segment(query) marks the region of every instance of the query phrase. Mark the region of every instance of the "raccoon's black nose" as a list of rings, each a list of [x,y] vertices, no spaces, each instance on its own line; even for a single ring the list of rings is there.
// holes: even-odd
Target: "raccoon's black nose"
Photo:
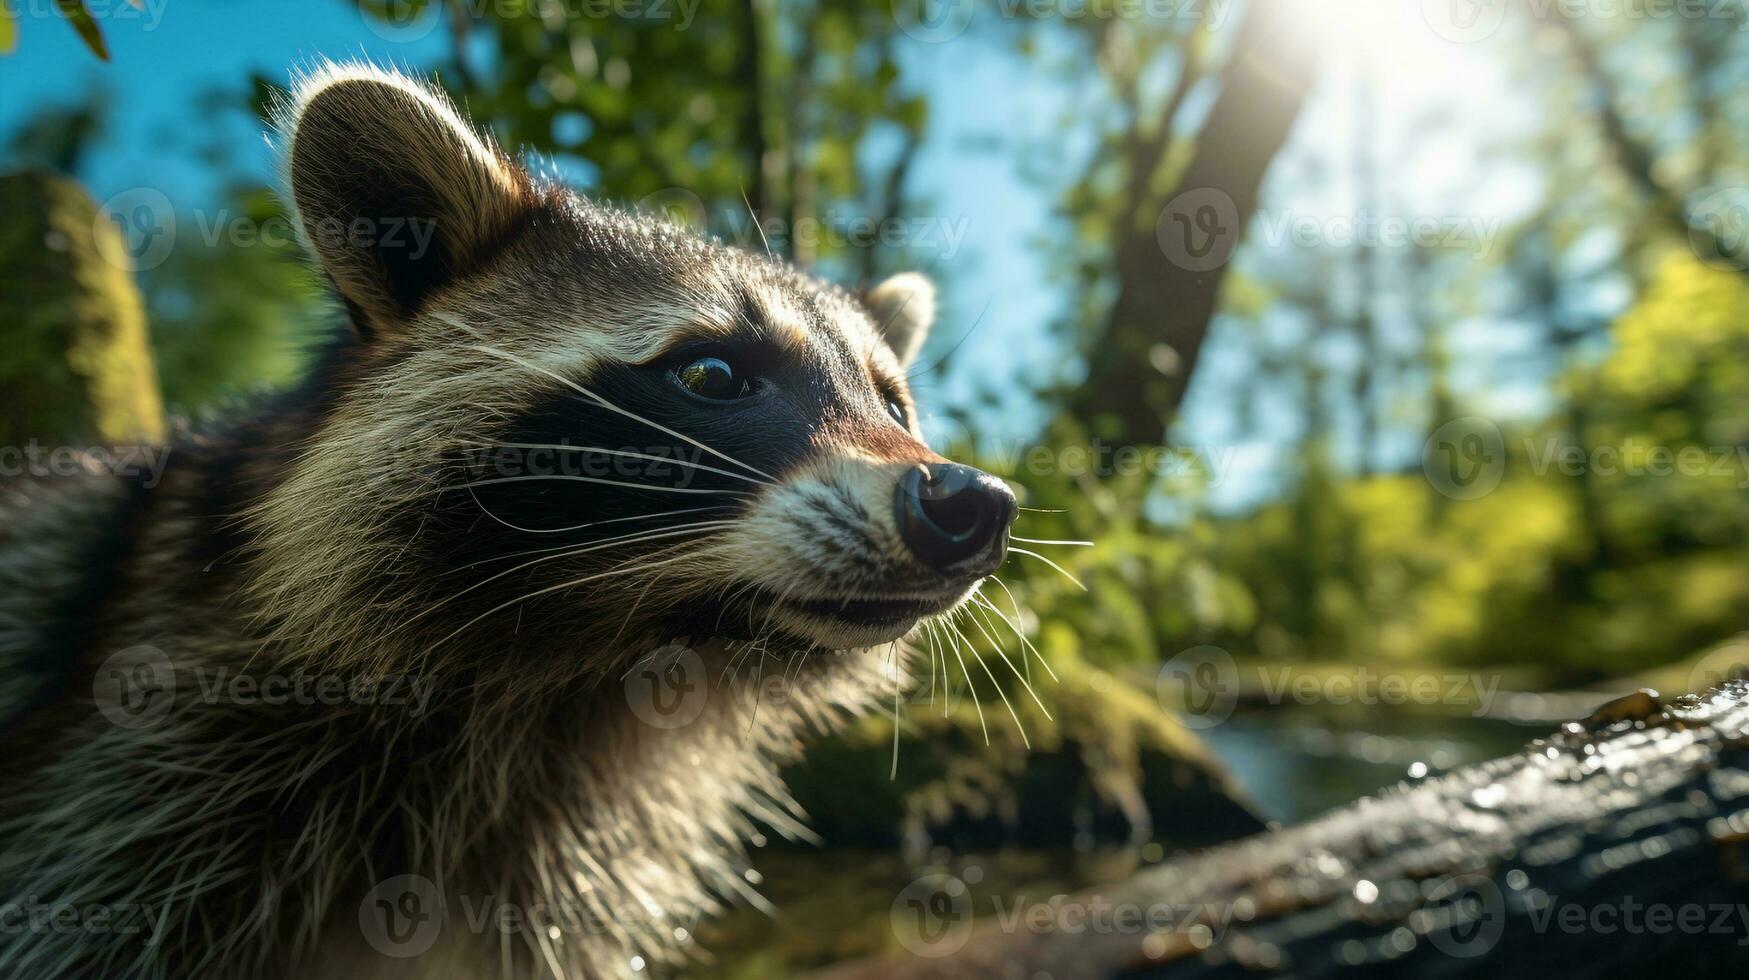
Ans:
[[[947,575],[985,575],[995,570],[1006,558],[1009,528],[1017,513],[1017,502],[1003,481],[969,466],[947,463],[912,468],[899,481],[895,515],[903,541],[920,561]]]

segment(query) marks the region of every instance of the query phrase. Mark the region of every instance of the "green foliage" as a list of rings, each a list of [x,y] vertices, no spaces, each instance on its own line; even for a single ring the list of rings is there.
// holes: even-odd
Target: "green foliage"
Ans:
[[[209,212],[178,216],[179,240],[162,265],[147,274],[148,310],[168,405],[179,414],[197,416],[213,411],[231,396],[288,384],[297,377],[317,339],[333,328],[338,314],[330,309],[310,259],[296,243],[290,220],[276,197],[263,188],[237,190],[227,205]]]
[[[53,0],[56,12],[69,23],[92,54],[101,60],[108,61],[110,56],[102,31],[84,0]],[[0,5],[0,55],[9,54],[16,49],[18,34],[17,13],[9,3]],[[139,0],[128,0],[137,6]]]
[[[1613,324],[1608,355],[1567,371],[1560,383],[1568,405],[1539,424],[1504,427],[1504,474],[1497,488],[1473,500],[1448,499],[1421,472],[1356,477],[1335,471],[1318,443],[1301,454],[1292,486],[1280,499],[1246,515],[1217,517],[1195,506],[1196,488],[1157,477],[1074,477],[986,457],[983,462],[1028,488],[1028,504],[1065,512],[1024,515],[1017,534],[1042,539],[1091,538],[1099,547],[1081,550],[1022,545],[1049,554],[1090,587],[1084,594],[1042,563],[1022,555],[1011,562],[1003,580],[1038,615],[1039,649],[1054,662],[1080,656],[1104,663],[1153,663],[1192,646],[1213,642],[1240,656],[1278,662],[1527,667],[1529,679],[1553,685],[1592,682],[1675,661],[1748,627],[1749,623],[1749,296],[1743,277],[1678,256],[1662,262],[1640,301]],[[1059,459],[1085,441],[1071,425],[1059,422],[1043,459]]]

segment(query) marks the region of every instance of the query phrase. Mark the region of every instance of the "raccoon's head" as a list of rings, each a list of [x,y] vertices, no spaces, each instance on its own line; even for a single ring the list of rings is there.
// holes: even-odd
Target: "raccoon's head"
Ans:
[[[358,67],[325,67],[303,81],[283,115],[289,183],[302,232],[349,310],[354,329],[326,372],[329,403],[290,474],[257,509],[265,612],[294,633],[344,636],[363,647],[400,637],[426,649],[547,637],[567,658],[674,637],[764,638],[793,648],[839,650],[888,643],[959,603],[1004,561],[1016,499],[999,479],[939,457],[923,444],[906,376],[933,318],[934,291],[920,275],[899,275],[857,297],[761,255],[709,243],[669,224],[595,204],[525,172],[461,119],[444,97],[402,77]]]

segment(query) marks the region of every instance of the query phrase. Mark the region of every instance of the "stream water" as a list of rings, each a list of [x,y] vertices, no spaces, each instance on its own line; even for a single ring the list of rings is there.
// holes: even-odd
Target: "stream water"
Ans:
[[[1552,723],[1523,724],[1485,717],[1376,708],[1362,713],[1275,707],[1242,710],[1201,734],[1266,818],[1287,822],[1303,820],[1408,778],[1506,754],[1555,729]],[[775,908],[774,914],[741,907],[720,921],[700,927],[700,937],[716,958],[688,975],[745,980],[800,976],[845,959],[898,949],[891,919],[895,901],[923,871],[892,852],[832,848],[821,850],[772,849],[757,855],[757,887]],[[985,854],[933,854],[931,863],[963,880],[979,903],[1041,902],[1053,895],[1122,879],[1141,865],[1172,856],[1169,847],[1157,843],[1138,851],[1047,852],[1010,850]]]

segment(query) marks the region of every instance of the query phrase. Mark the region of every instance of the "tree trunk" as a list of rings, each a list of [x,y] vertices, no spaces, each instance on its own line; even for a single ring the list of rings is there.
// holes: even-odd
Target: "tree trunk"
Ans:
[[[0,322],[6,323],[6,344],[0,348],[0,445],[22,446],[32,440],[47,444],[91,439],[112,445],[162,442],[165,434],[162,403],[149,340],[143,300],[135,284],[122,235],[75,180],[47,173],[31,172],[0,177],[0,266],[8,270],[0,294]]]
[[[1071,412],[1089,421],[1098,435],[1121,444],[1157,444],[1184,395],[1199,356],[1234,247],[1257,208],[1260,186],[1268,165],[1286,139],[1314,76],[1314,46],[1303,36],[1288,0],[1254,0],[1236,34],[1232,56],[1220,74],[1220,93],[1196,142],[1194,153],[1158,223],[1138,228],[1137,215],[1122,216],[1128,230],[1116,257],[1118,293],[1102,331],[1091,341],[1087,382],[1071,401]]]

